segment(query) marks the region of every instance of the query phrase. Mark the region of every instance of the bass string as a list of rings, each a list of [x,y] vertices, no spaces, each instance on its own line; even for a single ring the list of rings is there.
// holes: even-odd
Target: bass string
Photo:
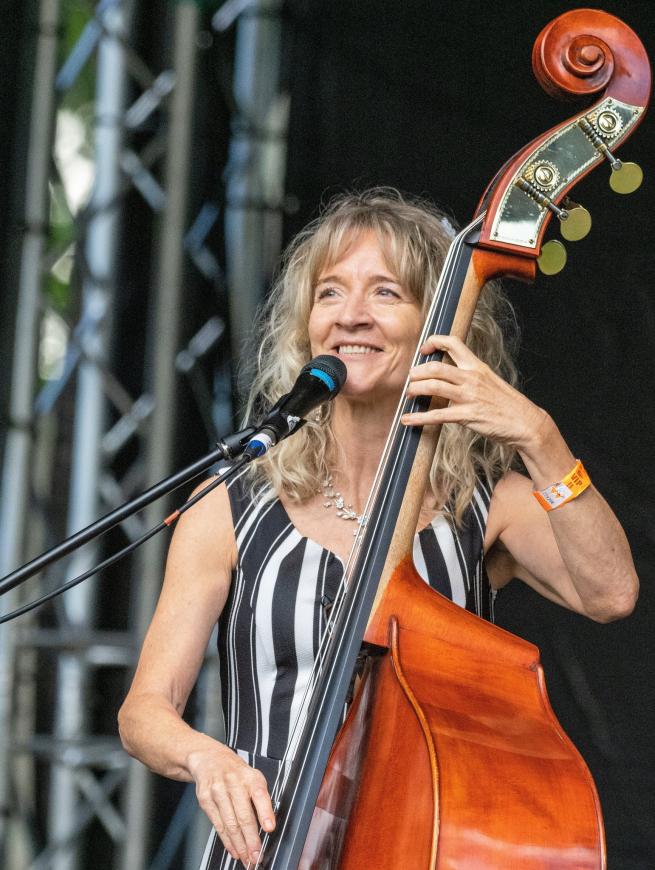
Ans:
[[[307,715],[319,680],[323,674],[323,666],[333,640],[337,644],[336,653],[343,640],[334,634],[334,629],[349,598],[347,594],[351,585],[353,571],[366,535],[371,530],[367,523],[360,525],[344,569],[344,573],[335,597],[319,646],[290,736],[271,794],[273,805],[277,811],[288,782],[290,771],[289,759],[294,760],[294,751],[300,740],[307,722]],[[468,235],[482,224],[484,217],[484,212],[456,235],[449,248],[438,284],[432,299],[411,365],[416,366],[421,360],[420,348],[434,331],[452,300],[452,294],[460,289],[453,286],[452,280]],[[410,380],[408,374],[364,510],[363,515],[367,518],[382,491],[382,482],[391,478],[386,474],[400,451],[391,452],[401,426],[400,418],[406,411],[406,390]],[[268,833],[264,832],[262,846],[255,870],[260,867],[269,839]],[[293,805],[293,794],[290,799],[289,811]],[[319,709],[315,722],[321,717]],[[301,761],[301,771],[304,765]]]

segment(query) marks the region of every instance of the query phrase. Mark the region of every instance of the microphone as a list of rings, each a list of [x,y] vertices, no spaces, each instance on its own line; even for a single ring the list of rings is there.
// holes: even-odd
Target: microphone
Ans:
[[[306,422],[303,418],[314,409],[326,401],[334,398],[343,386],[347,377],[347,368],[341,360],[332,355],[322,355],[313,359],[302,368],[290,392],[281,397],[261,423],[257,431],[248,442],[242,454],[250,460],[261,456],[277,443],[301,427]]]

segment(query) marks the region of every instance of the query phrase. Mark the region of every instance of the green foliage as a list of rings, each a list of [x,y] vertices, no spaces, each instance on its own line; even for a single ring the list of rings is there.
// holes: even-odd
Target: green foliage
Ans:
[[[59,63],[60,67],[69,56],[89,22],[94,18],[96,3],[91,0],[63,0],[61,18],[61,37],[59,41]],[[93,53],[85,66],[81,71],[71,89],[62,95],[61,105],[71,108],[78,107],[94,100],[95,90],[95,53]]]
[[[59,107],[64,108],[81,118],[87,131],[89,150],[92,150],[91,138],[92,134],[91,128],[96,86],[96,66],[97,54],[93,51],[71,87],[60,94]],[[74,50],[85,29],[94,20],[97,3],[93,0],[62,0],[58,65],[60,69]],[[77,233],[75,220],[65,203],[65,194],[59,179],[53,178],[51,184],[50,220],[48,247],[50,251],[65,251],[75,240]],[[76,289],[71,285],[72,269],[59,268],[54,275],[51,271],[44,282],[44,294],[49,304],[62,315],[70,314],[75,303]]]

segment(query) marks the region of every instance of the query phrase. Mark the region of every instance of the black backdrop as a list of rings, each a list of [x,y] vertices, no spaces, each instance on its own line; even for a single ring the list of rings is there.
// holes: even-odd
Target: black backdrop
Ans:
[[[608,188],[609,167],[600,167],[576,189],[577,198],[590,209],[595,224],[588,239],[568,246],[569,263],[559,277],[540,277],[534,285],[508,284],[524,335],[519,361],[527,394],[550,411],[618,515],[630,539],[643,588],[635,614],[620,622],[600,626],[556,607],[515,581],[498,597],[498,623],[540,645],[553,707],[592,768],[605,810],[610,870],[643,870],[655,866],[654,779],[653,628],[655,548],[652,458],[655,399],[652,351],[655,322],[652,207],[655,116],[648,118],[622,150],[622,157],[638,161],[646,173],[643,187],[631,197],[618,197]],[[463,223],[469,219],[487,182],[510,155],[530,139],[570,115],[574,109],[543,94],[530,71],[532,41],[547,21],[575,5],[561,2],[442,2],[423,0],[299,0],[287,3],[291,34],[285,52],[286,77],[292,100],[287,189],[298,201],[298,211],[287,219],[287,239],[316,213],[319,202],[346,188],[383,184],[430,196]],[[655,57],[655,3],[605,3],[604,8],[627,21],[643,39],[651,57]]]

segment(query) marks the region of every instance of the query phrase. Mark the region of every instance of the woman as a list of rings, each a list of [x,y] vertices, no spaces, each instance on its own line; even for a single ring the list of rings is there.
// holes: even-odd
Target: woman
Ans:
[[[452,227],[436,209],[386,189],[340,198],[291,245],[265,315],[249,411],[255,416],[290,388],[301,365],[318,354],[339,355],[349,370],[342,392],[307,425],[226,486],[218,488],[183,517],[173,537],[163,589],[132,686],[118,719],[126,750],[162,775],[196,783],[197,797],[233,860],[255,861],[261,844],[257,829],[272,830],[275,822],[269,794],[325,623],[325,616],[340,578],[410,366],[426,310],[452,236]],[[404,416],[404,425],[445,425],[419,522],[414,551],[416,568],[428,583],[482,616],[489,616],[490,587],[482,567],[483,553],[492,591],[516,576],[553,601],[603,623],[630,613],[639,588],[625,536],[610,508],[591,485],[556,510],[546,512],[532,494],[562,480],[577,464],[551,417],[514,388],[515,375],[502,329],[512,321],[498,286],[483,290],[467,344],[448,336],[431,336],[421,351],[445,350],[454,364],[426,363],[410,371],[408,394],[437,396],[450,401],[446,408]],[[193,730],[180,718],[217,618],[228,745]],[[231,867],[230,858],[215,847],[202,866]],[[512,469],[519,456],[529,477]],[[346,510],[336,504],[342,492]]]

